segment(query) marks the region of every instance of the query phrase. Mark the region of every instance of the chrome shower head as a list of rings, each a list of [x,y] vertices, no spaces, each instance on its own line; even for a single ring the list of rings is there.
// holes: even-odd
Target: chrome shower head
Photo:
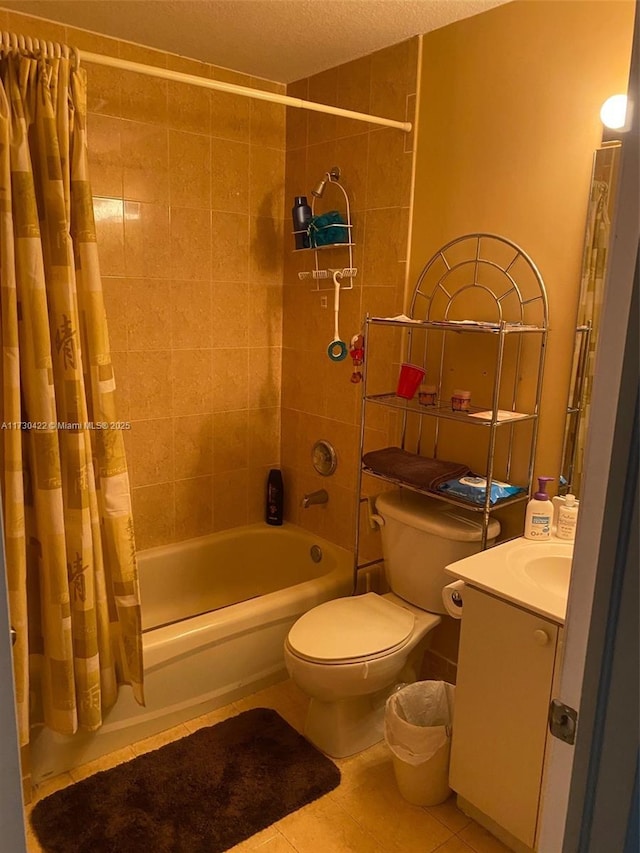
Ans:
[[[324,193],[327,181],[324,177],[312,190],[312,195],[317,198],[321,198]]]
[[[327,181],[332,182],[338,182],[340,178],[341,172],[339,167],[335,166],[330,171],[325,173],[325,175],[312,191],[312,195],[317,198],[321,198],[323,195],[326,187]]]

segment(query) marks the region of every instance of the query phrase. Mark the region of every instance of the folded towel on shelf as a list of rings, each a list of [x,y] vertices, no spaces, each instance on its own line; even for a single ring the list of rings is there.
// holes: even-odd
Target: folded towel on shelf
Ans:
[[[426,457],[395,447],[389,447],[383,449],[366,453],[363,457],[363,464],[373,472],[426,491],[437,491],[441,484],[470,473],[468,466],[460,463]]]

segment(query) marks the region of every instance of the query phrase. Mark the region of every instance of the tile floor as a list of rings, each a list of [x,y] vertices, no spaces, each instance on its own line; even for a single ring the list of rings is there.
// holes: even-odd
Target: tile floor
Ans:
[[[337,789],[288,816],[233,848],[234,853],[257,851],[263,853],[374,853],[500,853],[509,849],[456,808],[454,797],[441,805],[421,808],[410,804],[403,799],[396,788],[390,754],[385,744],[381,743],[353,757],[335,760],[342,773],[342,781]],[[34,802],[67,785],[139,755],[252,707],[271,707],[298,730],[302,730],[306,709],[306,698],[291,681],[285,681],[226,706],[46,781],[36,791]],[[29,853],[41,853],[42,849],[28,826],[27,833]]]

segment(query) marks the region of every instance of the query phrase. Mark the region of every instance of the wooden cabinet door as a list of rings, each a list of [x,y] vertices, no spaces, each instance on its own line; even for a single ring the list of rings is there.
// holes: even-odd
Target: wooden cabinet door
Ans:
[[[549,705],[558,632],[558,626],[540,617],[467,586],[465,591],[451,753],[450,785],[460,795],[525,844],[533,848],[541,784]]]

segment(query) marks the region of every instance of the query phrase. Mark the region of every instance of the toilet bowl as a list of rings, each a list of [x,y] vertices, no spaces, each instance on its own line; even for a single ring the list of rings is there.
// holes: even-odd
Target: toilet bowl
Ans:
[[[384,704],[397,683],[415,681],[419,674],[417,669],[428,642],[428,633],[441,621],[441,617],[416,608],[391,593],[381,596],[373,593],[333,600],[320,605],[302,616],[291,629],[285,644],[285,663],[291,677],[311,699],[305,726],[305,735],[324,752],[334,757],[344,757],[363,750],[382,739]]]
[[[449,579],[444,573],[445,566],[480,549],[482,526],[473,516],[418,494],[402,490],[381,494],[375,504],[380,518],[385,572],[391,591],[383,595],[372,592],[325,602],[304,614],[292,627],[285,642],[285,664],[292,679],[310,698],[304,732],[307,738],[326,754],[339,759],[359,752],[382,739],[385,701],[399,684],[415,682],[419,677],[423,656],[431,638],[430,633],[441,621],[445,612],[441,592]],[[498,521],[492,521],[489,528],[490,545],[500,530]]]

